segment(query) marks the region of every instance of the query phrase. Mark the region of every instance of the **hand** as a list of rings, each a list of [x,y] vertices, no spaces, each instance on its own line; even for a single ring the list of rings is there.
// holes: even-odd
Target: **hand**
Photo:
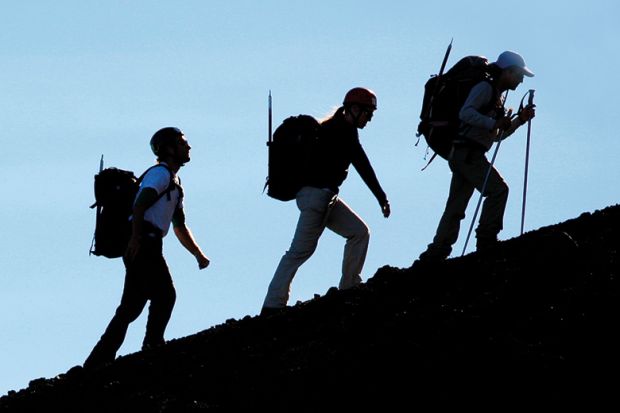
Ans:
[[[391,212],[390,205],[388,201],[386,200],[381,207],[382,211],[384,217],[387,218],[390,216]]]
[[[132,236],[129,241],[128,244],[125,254],[126,259],[130,262],[134,260],[140,248],[141,243],[141,239],[140,237]]]
[[[524,123],[528,122],[530,120],[535,117],[535,105],[528,105],[521,110],[518,115],[520,120]]]
[[[498,129],[504,131],[508,130],[511,127],[512,123],[509,115],[501,118],[497,120],[494,126],[494,129]]]
[[[205,256],[202,252],[198,252],[195,256],[197,260],[200,271],[201,270],[207,267],[210,263],[210,262],[209,258]]]

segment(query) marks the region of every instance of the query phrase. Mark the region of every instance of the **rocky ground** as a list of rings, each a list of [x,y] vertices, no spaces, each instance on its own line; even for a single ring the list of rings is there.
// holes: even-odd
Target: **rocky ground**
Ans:
[[[498,412],[519,406],[529,410],[543,403],[549,406],[615,404],[620,372],[620,292],[618,247],[620,243],[620,206],[614,206],[508,240],[486,254],[473,254],[438,264],[401,269],[385,266],[365,283],[349,291],[330,290],[327,294],[290,308],[281,314],[233,320],[194,335],[171,341],[162,348],[121,357],[109,366],[90,372],[77,367],[55,378],[33,380],[27,388],[0,398],[0,412],[132,412],[269,411],[320,411],[347,410],[411,411],[428,404],[439,410],[449,406],[489,407]]]

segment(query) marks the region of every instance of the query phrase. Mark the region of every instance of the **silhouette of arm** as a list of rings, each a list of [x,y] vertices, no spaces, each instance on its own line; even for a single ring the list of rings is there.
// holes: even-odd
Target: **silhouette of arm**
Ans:
[[[140,192],[134,204],[132,215],[132,232],[125,255],[128,259],[133,260],[139,250],[142,238],[142,233],[145,211],[154,203],[158,196],[157,191],[152,188],[143,188]]]
[[[389,203],[387,197],[380,184],[369,160],[364,150],[359,142],[357,142],[352,161],[352,163],[362,179],[371,191],[378,201],[386,218],[390,213]]]
[[[474,86],[471,90],[459,113],[460,120],[468,124],[482,129],[493,130],[496,124],[496,120],[492,117],[486,114],[480,112],[483,108],[487,106],[493,97],[493,88],[488,82],[484,81]]]
[[[186,225],[184,212],[182,208],[177,208],[173,216],[173,227],[176,236],[180,242],[196,259],[198,263],[199,269],[204,269],[210,264],[210,260],[203,252],[197,243],[189,227]]]

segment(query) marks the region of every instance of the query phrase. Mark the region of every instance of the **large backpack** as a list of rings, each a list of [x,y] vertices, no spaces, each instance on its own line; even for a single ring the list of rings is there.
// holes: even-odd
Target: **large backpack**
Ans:
[[[129,219],[132,213],[134,201],[140,184],[147,172],[156,167],[165,167],[170,173],[170,182],[166,190],[160,193],[152,205],[165,195],[170,196],[170,192],[178,186],[174,182],[172,171],[166,165],[158,164],[147,169],[138,179],[133,172],[112,167],[104,169],[95,175],[94,184],[95,202],[90,208],[97,208],[95,232],[91,246],[90,254],[112,258],[120,257],[124,255],[131,235],[132,227]]]
[[[420,115],[421,120],[418,127],[418,134],[424,135],[427,144],[435,153],[447,159],[453,142],[458,136],[460,123],[459,113],[472,88],[481,81],[490,79],[488,59],[482,56],[467,56],[458,61],[453,67],[444,74],[434,75],[426,82],[422,107]]]
[[[277,200],[286,201],[294,199],[297,193],[305,183],[308,156],[320,136],[321,125],[316,119],[308,115],[300,115],[287,118],[275,131],[272,138],[267,142],[268,148],[268,175],[266,185],[267,195]]]

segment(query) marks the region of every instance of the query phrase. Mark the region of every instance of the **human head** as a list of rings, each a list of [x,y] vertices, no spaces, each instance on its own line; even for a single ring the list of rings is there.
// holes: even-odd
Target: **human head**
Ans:
[[[498,60],[492,64],[500,69],[501,73],[499,76],[499,86],[501,90],[515,90],[523,80],[524,76],[533,77],[534,73],[527,67],[522,56],[515,52],[511,51],[505,51],[499,55]]]
[[[157,131],[152,137],[150,141],[150,145],[151,149],[156,156],[158,161],[164,161],[170,158],[182,164],[183,164],[189,161],[189,145],[187,145],[188,150],[181,153],[179,150],[179,144],[187,144],[183,133],[179,128],[173,127],[166,127]]]
[[[355,87],[347,92],[342,103],[347,114],[348,112],[355,126],[361,129],[371,120],[374,112],[377,108],[377,98],[374,92],[369,89],[361,87]]]
[[[369,89],[361,87],[355,87],[347,92],[343,101],[343,105],[346,107],[354,104],[367,107],[373,110],[377,110],[377,98],[374,92]]]
[[[534,73],[527,67],[523,58],[520,54],[512,51],[505,51],[500,54],[496,62],[494,62],[499,68],[504,69],[509,69],[517,71],[528,77],[534,77]]]

